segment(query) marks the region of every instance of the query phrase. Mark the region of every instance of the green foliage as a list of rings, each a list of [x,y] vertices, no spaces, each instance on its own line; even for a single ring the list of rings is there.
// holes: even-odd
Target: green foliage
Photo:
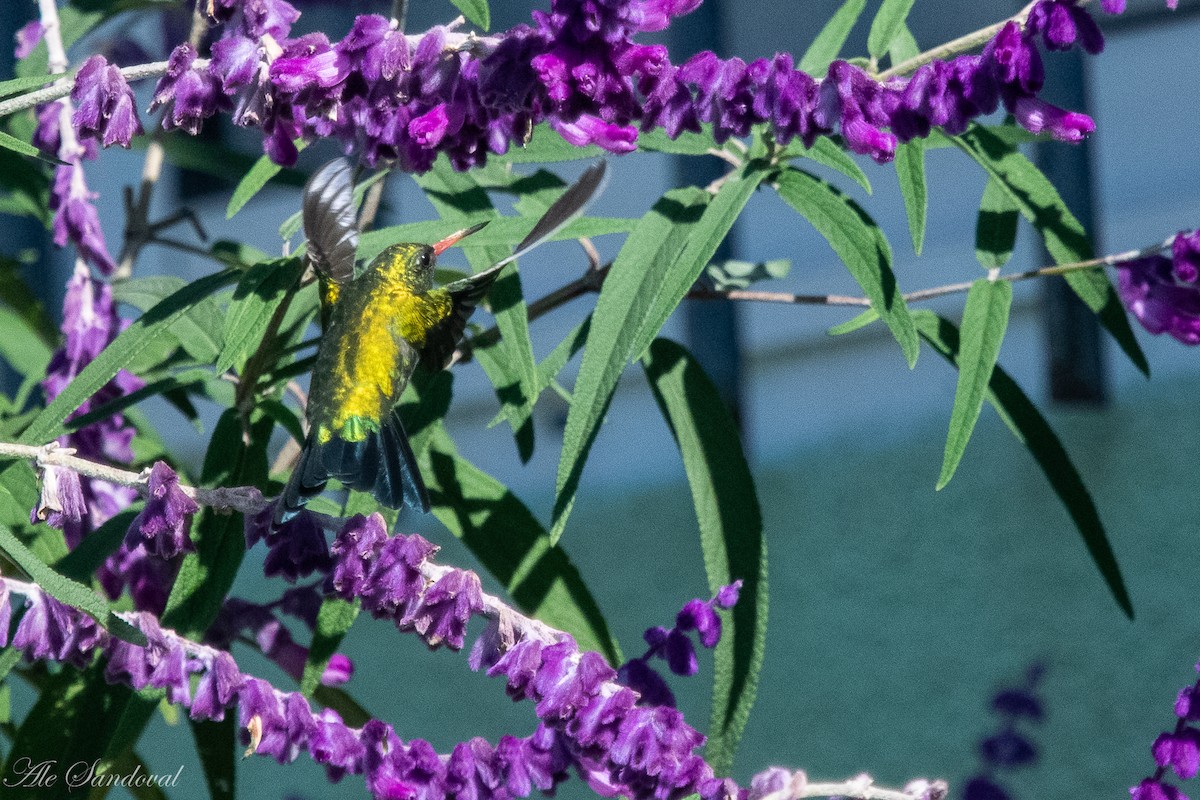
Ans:
[[[967,297],[962,324],[962,339],[958,359],[959,375],[941,472],[936,487],[939,491],[946,486],[957,468],[982,409],[985,393],[991,379],[1008,322],[1012,299],[1012,287],[1009,282],[980,279],[973,284]]]
[[[466,18],[470,22],[486,32],[490,27],[490,8],[487,0],[450,0],[453,4]]]
[[[830,64],[837,58],[851,31],[865,8],[866,0],[846,0],[822,29],[799,61],[798,68],[815,77],[822,77],[828,70]]]
[[[915,0],[884,0],[873,21],[869,32],[867,45],[870,56],[875,59],[880,59],[888,52],[906,25],[906,20]]]
[[[976,227],[976,256],[981,266],[986,269],[998,269],[1004,266],[1011,257],[1015,246],[1019,213],[1019,207],[1000,181],[993,178],[988,180],[981,200]]]
[[[910,367],[915,366],[919,347],[916,332],[904,300],[898,289],[891,267],[891,249],[880,229],[856,203],[827,182],[800,170],[788,169],[780,173],[775,186],[783,199],[814,226],[833,248],[870,300],[872,306],[892,331],[900,346]]]
[[[679,447],[692,492],[710,591],[714,592],[737,578],[743,581],[740,601],[730,612],[726,612],[722,638],[716,649],[712,714],[705,755],[717,775],[727,774],[732,770],[734,755],[754,702],[766,645],[768,596],[767,575],[767,547],[757,495],[735,423],[718,392],[702,369],[682,347],[666,339],[655,340],[643,364],[655,397]]]
[[[898,145],[894,162],[900,187],[906,210],[914,251],[918,256],[922,252],[926,229],[926,221],[928,206],[928,194],[925,170],[925,154],[924,141],[920,138]]]

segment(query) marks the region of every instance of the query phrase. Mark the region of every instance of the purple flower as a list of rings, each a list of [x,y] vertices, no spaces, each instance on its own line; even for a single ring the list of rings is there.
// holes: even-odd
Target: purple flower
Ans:
[[[134,107],[134,95],[118,68],[107,63],[103,56],[94,55],[87,59],[77,72],[70,96],[77,106],[72,119],[80,137],[99,139],[106,147],[116,143],[128,149],[132,137],[141,134],[143,130]]]
[[[211,116],[227,104],[218,79],[210,69],[195,69],[194,64],[196,57],[196,49],[187,43],[177,46],[169,58],[167,70],[157,83],[150,108],[151,112],[162,106],[170,106],[163,118],[163,127],[168,130],[180,128],[193,135],[198,133],[203,120]]]
[[[1174,238],[1172,244],[1172,256],[1173,270],[1176,277],[1180,282],[1195,284],[1200,280],[1200,231],[1187,232],[1182,230]]]
[[[309,736],[309,750],[314,760],[324,765],[331,781],[338,782],[346,773],[359,773],[363,771],[363,765],[366,749],[358,737],[346,726],[337,712],[332,709],[325,709],[315,716],[315,724]]]
[[[1005,730],[983,740],[980,744],[980,752],[985,761],[998,767],[1009,768],[1033,763],[1037,757],[1037,751],[1033,744],[1026,738],[1013,730]]]
[[[482,591],[478,575],[464,570],[450,570],[424,592],[419,604],[412,604],[403,616],[397,622],[397,626],[403,630],[410,627],[420,634],[432,649],[444,643],[455,651],[461,649],[465,641],[466,627],[471,616],[483,610]]]
[[[41,473],[42,486],[40,503],[31,511],[31,523],[35,524],[42,520],[53,527],[61,529],[68,523],[80,523],[87,510],[86,502],[78,474],[71,470],[48,465]]]
[[[1181,342],[1190,345],[1200,344],[1200,286],[1193,284],[1180,284],[1176,280],[1172,261],[1160,254],[1118,264],[1118,290],[1123,303],[1138,320],[1146,330],[1155,335],[1167,333]]]
[[[437,547],[418,535],[408,536],[396,536],[387,540],[379,550],[377,560],[371,567],[364,591],[361,595],[364,607],[378,617],[402,618],[410,605],[418,601],[425,587],[425,579],[420,570],[423,563],[437,551]]]
[[[327,686],[340,686],[348,682],[354,675],[354,663],[349,657],[341,653],[335,653],[330,659],[320,679],[320,683]]]
[[[1195,684],[1180,691],[1175,704],[1175,713],[1179,718],[1191,721],[1200,719],[1200,684]]]
[[[721,587],[718,591],[714,599],[717,606],[726,609],[730,609],[738,602],[743,582],[740,578],[732,583]]]
[[[1157,738],[1152,747],[1152,753],[1158,766],[1172,768],[1180,778],[1187,779],[1194,777],[1200,769],[1200,730],[1187,726],[1182,726],[1173,733],[1163,733]]]
[[[265,536],[269,550],[264,563],[264,574],[268,577],[282,575],[288,582],[294,582],[300,577],[318,572],[324,575],[330,570],[331,562],[329,547],[324,531],[310,512],[302,512]]]
[[[1042,33],[1047,48],[1051,50],[1068,50],[1078,41],[1086,53],[1097,54],[1103,50],[1104,43],[1103,36],[1096,22],[1086,10],[1072,2],[1062,2],[1062,0],[1043,0],[1032,9],[1027,19],[1026,28],[1030,33]]]
[[[349,520],[338,533],[330,549],[335,562],[326,589],[346,599],[351,599],[364,595],[369,588],[368,574],[382,547],[388,540],[386,525],[381,515],[376,513],[369,516],[357,515]]]
[[[107,274],[115,270],[115,264],[109,254],[100,225],[97,211],[92,202],[98,195],[88,190],[81,165],[77,162],[57,167],[51,191],[50,208],[56,211],[53,226],[55,244],[62,247],[69,241],[75,244],[84,260]]]
[[[200,509],[194,500],[180,489],[177,476],[165,463],[158,461],[152,467],[149,474],[146,506],[134,520],[125,539],[125,546],[131,549],[142,543],[150,553],[164,560],[171,559],[183,552],[194,550],[189,535],[191,516]]]
[[[34,20],[27,23],[19,29],[15,35],[14,57],[19,60],[28,57],[42,39],[44,32],[44,26],[40,20]]]
[[[233,703],[243,683],[244,679],[230,655],[222,651],[217,654],[200,677],[190,709],[190,717],[195,720],[204,719],[219,721],[224,719],[225,709]]]
[[[648,662],[646,658],[630,659],[618,669],[617,681],[637,692],[640,704],[654,706],[660,705],[676,707],[676,700],[665,680]]]
[[[1187,796],[1182,791],[1175,787],[1151,778],[1147,778],[1138,785],[1130,789],[1131,800],[1188,800]]]

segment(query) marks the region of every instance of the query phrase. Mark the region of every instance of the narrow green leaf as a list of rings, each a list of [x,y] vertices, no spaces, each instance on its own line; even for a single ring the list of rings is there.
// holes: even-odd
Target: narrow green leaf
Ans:
[[[582,649],[599,651],[615,666],[622,662],[620,651],[589,588],[563,548],[552,545],[545,530],[526,506],[509,489],[459,455],[441,423],[434,425],[428,450],[422,458],[422,471],[431,495],[433,513],[451,533],[463,541],[489,573],[505,586],[516,605],[523,611],[555,627],[573,634]]]
[[[982,408],[986,391],[997,362],[1002,341],[1007,328],[1012,300],[1012,286],[1010,282],[979,279],[971,286],[965,304],[962,327],[962,344],[958,359],[959,374],[941,471],[936,488],[940,490],[948,484],[962,458]]]
[[[11,697],[11,685],[8,683],[0,683],[0,724],[11,724],[13,720],[12,718]],[[3,655],[8,655],[8,652]]]
[[[59,331],[56,324],[47,312],[43,303],[21,275],[21,265],[15,260],[0,257],[0,299],[24,320],[29,328],[36,333],[44,345],[51,347],[58,345]]]
[[[490,10],[487,0],[451,0],[454,6],[459,9],[468,21],[486,32],[490,27]]]
[[[561,162],[600,157],[606,152],[594,145],[577,147],[567,142],[545,122],[534,126],[526,143],[522,146],[512,146],[506,154],[499,156],[489,156],[489,161],[508,164]]]
[[[634,229],[619,252],[599,294],[588,333],[582,362],[566,424],[557,478],[551,542],[556,544],[569,516],[585,462],[620,376],[632,355],[635,334],[648,314],[661,273],[683,247],[704,212],[710,196],[698,188],[672,190],[661,198]]]
[[[170,327],[170,332],[177,339],[188,355],[201,362],[210,363],[220,354],[224,341],[221,332],[224,316],[213,297],[205,297],[190,308]],[[168,275],[157,275],[144,278],[132,278],[113,283],[113,296],[116,301],[127,303],[140,311],[146,312],[187,285],[184,279]]]
[[[5,306],[0,306],[0,357],[19,374],[27,376],[39,376],[44,375],[52,353],[51,349],[34,330],[29,327],[27,320],[16,311]]]
[[[264,153],[245,174],[238,183],[228,202],[226,212],[227,219],[231,218],[240,210],[283,168],[275,163]]]
[[[337,711],[347,725],[358,728],[362,727],[374,717],[347,692],[341,688],[319,685],[314,692],[314,699],[322,705]]]
[[[705,755],[717,774],[730,774],[734,755],[754,702],[766,644],[768,596],[767,571],[767,546],[755,487],[735,423],[715,386],[688,352],[672,341],[659,339],[654,342],[644,367],[656,400],[679,446],[693,498],[710,592],[741,578],[743,582],[740,599],[731,612],[724,612],[725,624],[721,641],[716,648],[712,714]]]
[[[841,147],[830,138],[822,136],[816,139],[811,148],[804,148],[802,143],[794,142],[785,153],[785,158],[803,157],[839,172],[855,181],[869,194],[874,193],[868,177],[855,160]]]
[[[357,617],[359,610],[359,606],[336,597],[327,597],[323,601],[319,610],[311,645],[304,668],[300,689],[307,696],[311,696],[316,689],[324,672],[337,648]]]
[[[806,51],[797,68],[817,78],[824,76],[832,62],[837,58],[851,31],[865,8],[866,0],[845,0],[841,7],[826,24]]]
[[[1133,607],[1114,553],[1090,493],[1059,439],[1035,405],[1007,373],[997,365],[992,374],[987,399],[999,412],[1019,441],[1028,449],[1063,504],[1080,533],[1092,559],[1117,603],[1128,617],[1133,618]],[[927,310],[921,310],[913,314],[920,336],[957,368],[960,342],[959,331],[952,323]]]
[[[224,345],[214,367],[215,372],[219,375],[236,365],[241,366],[261,340],[276,309],[287,293],[296,285],[304,268],[303,261],[295,256],[254,265],[239,281],[225,318],[224,329]]]
[[[557,376],[566,365],[584,345],[590,329],[592,317],[590,313],[538,364],[538,387],[539,394],[551,385]]]
[[[988,270],[1001,268],[1008,262],[1015,248],[1019,210],[1018,205],[1002,183],[994,178],[989,178],[982,197],[977,219],[976,234],[976,256],[981,266]]]
[[[712,136],[712,123],[703,123],[701,132],[682,131],[675,139],[670,138],[664,130],[660,129],[639,132],[637,143],[639,149],[681,155],[709,155],[714,149],[719,150],[721,147]]]
[[[67,578],[82,582],[88,581],[104,561],[119,548],[128,529],[139,511],[129,509],[115,515],[85,537],[79,545],[54,564],[54,569]]]
[[[908,15],[914,4],[914,0],[884,0],[872,23],[868,37],[868,52],[873,59],[880,59],[888,52],[901,30],[905,28]]]
[[[630,357],[639,357],[644,354],[667,320],[700,276],[755,191],[768,174],[761,164],[751,161],[723,183],[694,227],[684,246],[661,274],[652,303],[640,322]]]
[[[924,140],[918,138],[898,145],[894,162],[907,214],[910,232],[916,254],[921,255],[926,231],[926,221],[928,205],[928,195],[925,166]]]
[[[211,800],[233,800],[235,796],[237,761],[237,716],[228,712],[222,721],[189,720]]]
[[[35,147],[31,144],[23,141],[6,132],[0,130],[0,147],[10,150],[19,154],[45,160],[43,154]]]
[[[0,524],[19,529],[29,523],[29,512],[40,500],[39,482],[31,465],[22,459],[6,463],[0,471]]]
[[[159,338],[192,306],[235,280],[239,274],[233,271],[225,271],[202,278],[172,294],[136,320],[124,331],[79,374],[31,424],[21,436],[21,444],[43,444],[65,433],[64,420],[86,400],[105,385],[122,369]]]
[[[52,77],[45,75],[31,75],[24,77],[18,77],[0,82],[0,98],[6,98],[23,93],[27,91],[42,88],[59,76]]]
[[[909,27],[905,24],[900,27],[889,48],[889,57],[892,65],[897,65],[920,54],[920,48]]]
[[[879,228],[856,203],[828,183],[800,170],[788,169],[780,174],[776,186],[781,197],[812,224],[829,243],[868,297],[872,305],[891,330],[901,348],[911,369],[916,363],[919,347],[916,333],[905,302],[898,289],[891,267],[891,249]]]
[[[834,326],[827,330],[827,334],[831,336],[838,336],[851,333],[867,326],[880,319],[879,313],[875,309],[870,308],[851,319],[847,321]]]
[[[487,301],[502,336],[496,344],[476,354],[495,388],[504,414],[513,432],[521,460],[527,463],[534,450],[533,404],[537,393],[537,370],[529,329],[528,315],[517,263],[504,268],[489,291]],[[443,157],[419,182],[440,215],[460,226],[497,217],[486,191],[467,173],[455,172]],[[508,246],[491,246],[483,249],[476,248],[466,252],[468,261],[475,272],[485,269],[510,254]]]
[[[6,527],[0,527],[0,550],[48,594],[60,602],[85,613],[116,638],[144,647],[148,645],[143,633],[114,614],[107,601],[82,584],[60,575],[36,556]]]
[[[210,369],[193,369],[160,379],[151,381],[139,389],[110,401],[83,415],[68,420],[65,426],[70,433],[110,417],[114,414],[123,412],[150,397],[161,395],[174,391],[197,387],[213,376]]]
[[[360,238],[358,256],[359,260],[370,260],[388,246],[397,242],[435,242],[454,232],[461,221],[459,217],[454,219],[420,222],[388,227],[366,232]],[[531,231],[536,220],[530,217],[497,217],[484,229],[461,241],[458,245],[470,259],[473,252],[495,248],[505,248],[505,256]],[[553,235],[546,241],[560,241],[628,233],[639,223],[637,219],[623,218],[581,217]]]
[[[964,135],[950,138],[952,142],[973,159],[1006,190],[1025,218],[1039,231],[1051,256],[1058,263],[1070,263],[1090,259],[1094,254],[1084,226],[1073,216],[1052,184],[1036,166],[992,131],[979,125],[973,125]],[[1075,292],[1094,313],[1138,369],[1149,376],[1149,365],[1135,337],[1122,304],[1104,272],[1098,269],[1070,273],[1064,277]]]

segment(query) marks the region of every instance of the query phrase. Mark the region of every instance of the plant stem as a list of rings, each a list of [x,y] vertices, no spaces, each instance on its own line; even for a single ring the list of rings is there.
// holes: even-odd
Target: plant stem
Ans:
[[[973,50],[991,40],[1008,22],[1015,22],[1023,26],[1036,2],[1031,2],[1015,15],[931,49],[875,75],[876,79],[882,82],[894,77],[906,75],[916,71],[920,67],[933,61]]]

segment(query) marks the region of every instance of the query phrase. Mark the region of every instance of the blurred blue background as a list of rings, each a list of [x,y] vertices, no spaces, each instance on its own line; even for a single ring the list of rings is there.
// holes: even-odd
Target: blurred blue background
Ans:
[[[744,305],[738,308],[744,441],[758,484],[770,550],[771,626],[759,697],[736,763],[739,780],[772,764],[805,769],[814,780],[842,779],[863,771],[893,786],[916,776],[947,778],[956,787],[978,768],[977,741],[997,724],[986,709],[991,693],[1037,660],[1049,668],[1042,687],[1049,714],[1038,735],[1042,759],[1007,782],[1017,798],[1117,797],[1153,769],[1148,745],[1171,721],[1171,704],[1199,656],[1196,472],[1200,447],[1200,352],[1138,332],[1155,374],[1148,384],[1106,340],[1103,351],[1107,403],[1050,403],[1045,286],[1020,282],[1001,363],[1048,413],[1095,496],[1136,606],[1136,622],[1122,616],[1036,465],[988,409],[957,475],[945,491],[934,493],[955,382],[955,373],[930,351],[910,373],[891,337],[878,326],[833,340],[824,331],[853,315],[846,309]],[[1093,231],[1100,254],[1143,246],[1200,223],[1194,48],[1200,21],[1185,3],[1178,15],[1163,16],[1160,2],[1134,3],[1125,19],[1106,19],[1107,51],[1086,61],[1085,84],[1099,128],[1089,144]],[[680,458],[638,369],[624,378],[584,473],[581,496],[562,543],[589,582],[628,656],[639,654],[642,628],[668,621],[686,598],[706,593],[694,516]],[[443,749],[466,737],[529,733],[534,725],[532,707],[510,704],[496,683],[468,671],[462,654],[427,654],[417,640],[362,619],[345,643],[359,670],[348,687],[371,712],[393,723],[403,738],[424,737]],[[908,290],[975,278],[974,225],[984,175],[957,151],[929,152],[929,230],[923,255],[914,256],[893,169],[863,162],[875,193],[830,175],[874,216],[893,242],[899,285]],[[536,407],[537,452],[521,466],[507,426],[487,427],[498,406],[482,370],[470,363],[455,370],[455,400],[448,426],[463,453],[508,485],[544,520],[549,515],[566,406],[549,392]],[[824,241],[771,193],[763,191],[739,223],[729,255],[747,260],[792,259],[791,276],[765,288],[802,292],[854,292],[854,285]],[[839,3],[723,0],[717,25],[727,53],[748,59],[784,50],[800,54]],[[170,170],[154,200],[160,215],[184,202],[196,209],[211,237],[243,240],[278,253],[277,225],[297,208],[298,192],[270,187],[230,222],[224,219],[230,186],[194,185]],[[600,215],[638,216],[680,179],[678,161],[654,153],[612,159],[613,180],[594,210]],[[365,793],[358,777],[331,788],[310,762],[283,769],[264,758],[241,763],[239,785],[246,797],[359,797]],[[919,43],[930,46],[995,21],[1018,5],[922,0],[910,19]],[[187,726],[158,721],[139,749],[155,772],[186,771],[172,798],[206,797]],[[110,245],[119,242],[124,220],[117,197],[141,172],[141,153],[109,152],[88,169]],[[577,245],[559,242],[522,261],[526,296],[535,298],[582,272],[586,262]],[[341,36],[355,13],[386,12],[386,2],[305,5],[300,27]],[[434,213],[411,181],[392,179],[381,224],[428,218]],[[181,459],[199,462],[205,437],[166,406],[153,408]],[[533,323],[535,350],[542,357],[580,318],[588,297]],[[198,277],[211,267],[175,252],[150,247],[136,271]],[[421,531],[442,545],[445,562],[470,566],[473,558],[433,520],[405,518],[400,529]],[[693,725],[706,725],[708,662],[698,677],[674,687]],[[448,20],[455,13],[448,3],[412,1],[409,30]],[[1046,264],[1029,227],[1023,227],[1011,271]],[[45,261],[37,278],[53,297],[66,278],[70,260],[59,255]],[[263,552],[254,551],[237,592],[266,599],[280,589],[253,577]],[[493,3],[494,29],[528,19],[529,3]],[[287,684],[281,672],[241,651],[242,666]],[[845,51],[862,53],[873,2]],[[689,328],[680,317],[663,334],[686,342]],[[962,296],[931,305],[957,318]],[[605,257],[614,256],[620,242],[609,237],[595,242]],[[155,43],[162,31],[145,23],[134,34]],[[332,154],[326,150],[303,155],[308,168]],[[689,53],[697,41],[672,41],[673,52]],[[1050,74],[1066,61],[1049,56]]]

